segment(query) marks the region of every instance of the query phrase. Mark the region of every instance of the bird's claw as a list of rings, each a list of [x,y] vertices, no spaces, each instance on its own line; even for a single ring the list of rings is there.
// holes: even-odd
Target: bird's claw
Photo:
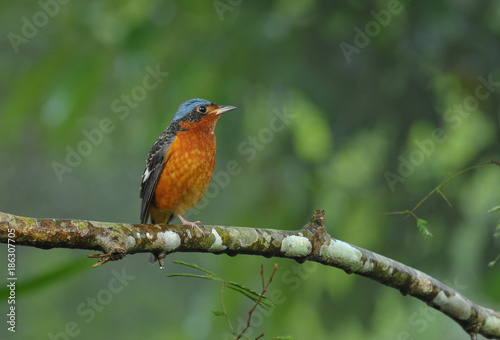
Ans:
[[[188,221],[185,219],[180,215],[178,215],[179,218],[183,224],[184,225],[189,226],[194,229],[195,228],[199,230],[201,234],[204,234],[204,231],[196,224],[200,224],[203,222],[199,221],[193,222]]]
[[[198,221],[194,222],[189,222],[185,225],[187,225],[194,229],[195,228],[199,230],[200,232],[200,233],[204,234],[204,231],[196,224],[201,224],[201,221]]]

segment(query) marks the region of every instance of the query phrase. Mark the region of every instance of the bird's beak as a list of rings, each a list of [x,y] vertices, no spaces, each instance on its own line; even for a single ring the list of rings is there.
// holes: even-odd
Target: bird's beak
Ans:
[[[236,107],[232,106],[224,105],[220,105],[217,109],[212,112],[216,115],[220,115],[226,112],[236,109]]]

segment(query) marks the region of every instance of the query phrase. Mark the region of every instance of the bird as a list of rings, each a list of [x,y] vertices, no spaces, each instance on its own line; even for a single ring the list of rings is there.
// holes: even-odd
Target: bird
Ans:
[[[146,167],[143,173],[140,190],[141,206],[140,217],[141,223],[145,224],[150,220],[152,224],[169,224],[177,216],[183,224],[204,233],[198,226],[200,221],[192,222],[185,220],[182,214],[197,205],[203,197],[209,185],[215,167],[216,141],[214,131],[216,123],[223,113],[236,109],[236,107],[227,105],[217,105],[205,99],[196,98],[187,101],[180,105],[173,117],[171,123],[154,143],[146,159]],[[163,259],[167,253],[159,253],[149,255],[149,263],[159,262],[163,269]]]

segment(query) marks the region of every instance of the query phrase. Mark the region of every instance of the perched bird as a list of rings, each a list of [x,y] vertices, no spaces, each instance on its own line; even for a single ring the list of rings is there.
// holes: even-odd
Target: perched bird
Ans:
[[[222,114],[236,108],[232,106],[218,105],[203,99],[192,99],[180,105],[171,123],[153,145],[146,160],[147,165],[142,177],[140,196],[142,200],[140,219],[142,223],[147,223],[149,217],[152,224],[165,223],[170,223],[177,215],[182,223],[202,232],[197,225],[201,221],[189,222],[181,215],[199,203],[208,188],[214,170],[216,149],[216,142],[214,130],[217,121]],[[155,263],[159,258],[161,266],[164,254],[150,254],[150,263]]]

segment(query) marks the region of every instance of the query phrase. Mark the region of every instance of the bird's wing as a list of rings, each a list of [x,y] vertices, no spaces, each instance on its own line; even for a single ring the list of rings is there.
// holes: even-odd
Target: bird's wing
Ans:
[[[154,144],[151,149],[146,162],[146,168],[143,174],[140,192],[140,198],[142,199],[140,219],[141,219],[141,223],[147,223],[149,216],[150,207],[153,200],[155,191],[164,167],[169,157],[169,150],[170,146],[174,140],[179,127],[177,127],[170,125],[163,133]]]

